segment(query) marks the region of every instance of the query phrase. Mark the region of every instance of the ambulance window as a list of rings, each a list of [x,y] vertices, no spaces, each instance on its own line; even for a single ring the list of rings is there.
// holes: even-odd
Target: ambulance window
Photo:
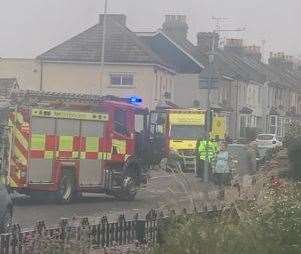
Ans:
[[[85,137],[103,137],[104,123],[105,122],[89,121],[82,121],[81,126],[81,135]]]
[[[51,135],[55,134],[55,119],[51,118],[38,117],[34,117],[32,118],[32,122],[31,129],[33,134],[47,134]]]
[[[135,117],[135,132],[141,133],[142,131],[143,133],[144,127],[144,115],[142,115],[136,114]]]
[[[60,135],[67,135],[74,136],[79,135],[80,126],[80,122],[79,120],[63,119],[57,119],[57,134]]]
[[[126,111],[121,110],[117,109],[114,114],[114,131],[123,135],[126,135],[128,133],[127,126],[126,115]]]

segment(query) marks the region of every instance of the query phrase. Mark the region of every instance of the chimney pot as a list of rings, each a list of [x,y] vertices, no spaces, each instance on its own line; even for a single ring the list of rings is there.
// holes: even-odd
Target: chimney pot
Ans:
[[[218,48],[219,44],[219,36],[217,33],[207,32],[199,32],[197,36],[197,43],[198,47],[201,52],[206,53],[210,51],[212,49],[213,37],[215,37],[215,43],[214,47],[217,48]]]
[[[188,25],[186,21],[186,16],[184,15],[166,15],[165,18],[165,20],[162,26],[162,29],[166,34],[170,36],[174,39],[178,41],[183,41],[187,39],[188,29]]]

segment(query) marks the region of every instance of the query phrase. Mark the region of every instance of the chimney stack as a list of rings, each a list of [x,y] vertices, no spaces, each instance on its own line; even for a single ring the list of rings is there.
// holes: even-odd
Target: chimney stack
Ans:
[[[226,43],[224,47],[224,50],[236,54],[240,55],[244,54],[244,50],[243,39],[229,38],[227,40],[226,38]]]
[[[187,39],[188,29],[188,25],[186,21],[186,16],[184,15],[166,15],[165,17],[165,21],[162,26],[162,28],[163,32],[177,41],[183,41]]]
[[[284,70],[293,70],[294,66],[293,57],[285,54],[284,52],[280,52],[276,53],[270,52],[270,57],[268,61],[269,65],[270,65],[273,67],[275,67]]]
[[[118,23],[123,26],[126,26],[126,15],[122,14],[106,14],[106,17],[108,21],[112,20]],[[102,24],[104,19],[104,14],[99,14],[99,24]]]
[[[257,62],[261,62],[262,58],[261,49],[261,47],[253,45],[254,46],[249,46],[245,47],[245,54],[246,56],[256,60]]]
[[[218,33],[208,32],[199,32],[197,36],[197,44],[199,49],[202,53],[206,53],[212,50],[212,46],[214,37],[215,37],[214,43],[215,42],[214,48],[217,49],[219,46],[219,37]]]

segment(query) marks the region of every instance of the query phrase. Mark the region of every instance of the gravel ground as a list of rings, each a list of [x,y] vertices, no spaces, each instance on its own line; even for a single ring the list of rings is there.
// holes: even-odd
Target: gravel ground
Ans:
[[[65,205],[59,205],[50,203],[46,200],[35,201],[22,197],[17,198],[15,202],[14,219],[15,223],[19,224],[24,228],[31,228],[37,221],[44,220],[47,225],[55,225],[59,222],[60,218],[87,217],[96,220],[106,214],[109,220],[115,220],[121,214],[125,214],[128,219],[138,213],[143,216],[152,208],[163,210],[174,209],[181,210],[182,208],[193,209],[193,204],[192,199],[199,205],[204,198],[204,190],[206,186],[197,178],[191,174],[185,174],[186,177],[170,175],[165,172],[159,171],[152,171],[150,181],[137,195],[136,200],[130,202],[118,201],[111,197],[93,194],[85,195],[80,199],[71,204]],[[209,186],[211,190],[214,187]]]

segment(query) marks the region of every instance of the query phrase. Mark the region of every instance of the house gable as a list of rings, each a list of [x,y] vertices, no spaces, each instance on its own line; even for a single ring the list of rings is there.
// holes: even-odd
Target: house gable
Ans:
[[[187,52],[178,45],[162,32],[159,31],[155,33],[142,33],[138,35],[141,39],[146,44],[155,52],[166,62],[173,66],[175,70],[179,73],[192,74],[196,73],[200,73],[204,67],[203,65]]]
[[[128,64],[126,63],[135,64],[157,64],[169,68],[168,64],[167,64],[138,38],[135,33],[129,30],[124,23],[123,23],[117,18],[121,16],[125,19],[125,15],[111,15],[109,14],[107,18],[107,24],[105,46],[105,62],[117,64],[121,63]],[[40,55],[36,58],[46,61],[75,62],[101,62],[101,58],[103,37],[103,23],[100,18],[100,22],[92,27],[68,40]]]

